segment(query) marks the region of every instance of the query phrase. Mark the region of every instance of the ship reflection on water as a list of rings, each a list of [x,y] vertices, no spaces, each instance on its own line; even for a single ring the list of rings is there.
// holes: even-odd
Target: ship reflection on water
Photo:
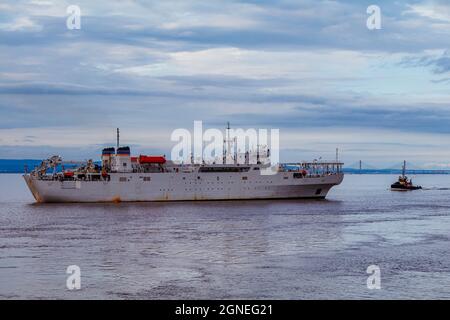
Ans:
[[[420,176],[421,183],[436,186],[436,190],[424,190],[419,200],[413,193],[392,193],[385,187],[393,176],[349,175],[342,185],[330,193],[328,200],[226,201],[159,203],[79,204],[34,204],[19,175],[0,175],[1,195],[0,230],[1,298],[67,298],[135,299],[268,298],[304,299],[315,298],[404,298],[450,297],[450,258],[447,253],[450,222],[448,199],[450,190],[443,190],[447,182],[447,176]],[[69,292],[65,286],[67,265],[81,266],[82,290]],[[381,267],[381,290],[368,290],[366,286],[366,268],[374,264]]]

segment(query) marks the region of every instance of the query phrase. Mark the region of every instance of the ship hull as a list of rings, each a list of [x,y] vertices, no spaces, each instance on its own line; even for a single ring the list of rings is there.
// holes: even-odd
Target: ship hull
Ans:
[[[110,181],[72,181],[46,180],[38,179],[30,175],[24,175],[24,179],[37,202],[129,202],[223,200],[278,199],[309,198],[324,199],[332,187],[341,183],[343,179],[343,173],[336,173],[322,176],[295,178],[292,172],[281,172],[274,175],[262,175],[258,172],[253,173],[239,173],[232,174],[226,173],[216,174],[207,173],[202,175],[195,173],[120,173],[110,174]]]
[[[396,185],[391,185],[391,190],[394,191],[409,191],[422,189],[423,188],[419,186],[415,186],[403,187],[405,186],[400,187]]]

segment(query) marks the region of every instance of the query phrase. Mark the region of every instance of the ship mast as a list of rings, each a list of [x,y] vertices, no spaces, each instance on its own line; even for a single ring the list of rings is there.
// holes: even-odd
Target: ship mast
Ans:
[[[405,159],[403,164],[402,171],[402,176],[405,177],[406,169],[406,161]]]
[[[119,128],[117,128],[117,150],[119,147],[120,137]]]
[[[227,125],[227,156],[230,155],[231,155],[231,148],[230,131],[230,123],[228,120]]]

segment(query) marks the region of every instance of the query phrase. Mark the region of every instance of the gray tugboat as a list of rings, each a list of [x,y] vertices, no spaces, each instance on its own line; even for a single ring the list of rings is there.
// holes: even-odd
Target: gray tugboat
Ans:
[[[399,176],[398,181],[392,184],[391,186],[391,190],[394,191],[405,191],[422,189],[422,187],[413,184],[411,179],[407,179],[409,178],[405,175],[406,169],[406,162],[405,160],[402,169],[402,174],[403,175]]]

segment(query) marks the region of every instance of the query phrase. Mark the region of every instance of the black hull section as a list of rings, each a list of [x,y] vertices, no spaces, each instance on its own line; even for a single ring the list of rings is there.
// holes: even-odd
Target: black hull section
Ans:
[[[393,184],[392,186],[391,184],[391,189],[397,191],[401,191],[418,190],[423,188],[420,186],[405,186]]]

